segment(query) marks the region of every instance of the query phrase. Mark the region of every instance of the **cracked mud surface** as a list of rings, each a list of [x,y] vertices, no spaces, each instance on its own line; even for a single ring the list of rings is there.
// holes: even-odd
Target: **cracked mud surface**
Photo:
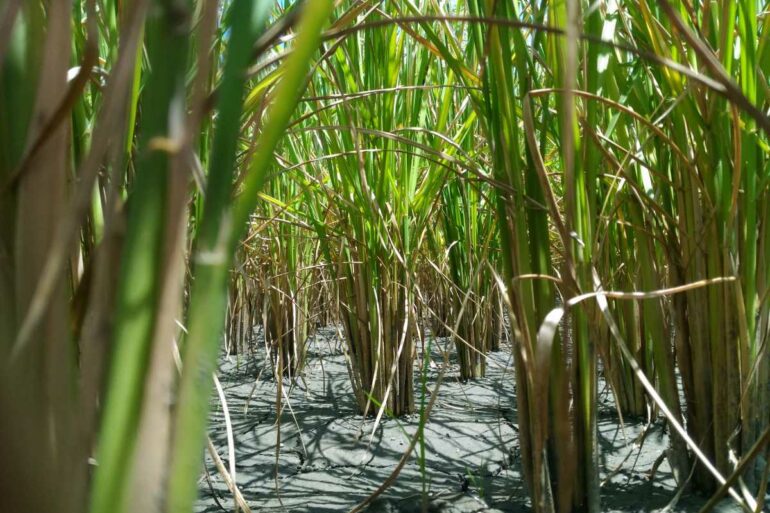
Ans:
[[[397,419],[384,418],[373,433],[374,419],[363,420],[356,410],[341,345],[333,328],[323,328],[310,341],[308,362],[302,379],[290,390],[288,380],[283,387],[289,401],[284,400],[280,431],[280,452],[276,460],[277,432],[275,414],[276,385],[260,345],[253,354],[221,359],[219,376],[226,394],[234,434],[238,484],[252,511],[298,511],[317,512],[348,511],[372,493],[392,473],[418,426],[419,415]],[[370,506],[369,512],[420,512],[423,485],[429,494],[429,512],[519,512],[531,511],[520,473],[513,365],[509,348],[489,355],[486,379],[465,383],[459,382],[457,368],[450,362],[438,399],[425,430],[425,468],[423,473],[416,457],[410,458],[394,485]],[[599,432],[602,455],[602,507],[604,511],[655,511],[665,507],[677,492],[666,460],[661,463],[652,481],[647,477],[656,460],[667,445],[667,436],[660,422],[652,425],[640,448],[634,441],[644,428],[643,422],[626,420],[622,430],[607,389],[600,396]],[[207,453],[206,464],[210,477],[202,476],[196,513],[210,513],[234,510],[232,497]],[[227,466],[227,438],[222,407],[214,394],[209,434]],[[434,363],[427,375],[427,388],[432,391],[442,360],[439,348],[448,342],[441,338],[432,350]],[[705,499],[695,496],[683,496],[673,511],[697,511]],[[728,501],[723,501],[715,511],[740,511]],[[416,405],[420,402],[420,380],[416,378]]]

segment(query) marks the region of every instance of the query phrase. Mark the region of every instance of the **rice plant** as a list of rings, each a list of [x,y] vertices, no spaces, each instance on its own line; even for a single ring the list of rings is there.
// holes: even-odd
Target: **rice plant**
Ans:
[[[26,226],[27,238],[16,237],[17,229],[3,233],[3,298],[16,298],[3,310],[4,390],[13,382],[31,394],[29,398],[3,395],[4,411],[16,412],[22,423],[12,425],[2,444],[10,449],[24,440],[47,440],[30,461],[56,471],[33,492],[26,484],[4,498],[14,510],[53,509],[68,511],[140,510],[168,498],[168,510],[189,511],[196,494],[195,479],[205,424],[213,359],[197,355],[215,352],[224,323],[227,269],[256,197],[243,193],[236,209],[240,223],[229,222],[235,158],[246,69],[254,58],[251,49],[269,19],[271,6],[236,1],[223,14],[215,3],[98,3],[93,2],[5,3],[3,17],[11,27],[3,49],[3,177],[7,226]],[[194,279],[188,313],[220,305],[190,325],[183,348],[186,364],[179,386],[180,405],[172,413],[162,398],[174,381],[172,351],[183,286],[187,195],[195,132],[207,107],[212,40],[228,34],[226,64],[218,82],[218,115],[209,163],[214,172],[206,174],[205,207],[195,241]],[[259,188],[271,152],[284,128],[331,5],[327,1],[307,10],[299,23],[299,38],[278,82],[270,120],[259,135],[244,188]],[[75,249],[85,216],[97,225],[88,244],[97,246],[87,263]],[[68,310],[70,296],[79,298],[79,338],[73,341]],[[187,113],[187,71],[198,70],[193,89],[197,103]],[[77,171],[69,159],[70,110],[74,119]],[[72,48],[80,44],[74,76],[67,83]],[[110,64],[102,86],[97,65],[100,57]],[[35,189],[52,197],[33,201],[23,197]],[[198,61],[192,60],[193,26],[197,27]],[[89,481],[88,457],[92,455],[99,462]],[[71,33],[72,15],[81,31],[75,39]],[[90,109],[90,130],[81,124]],[[21,480],[37,481],[22,471]],[[171,447],[167,438],[176,429]]]
[[[284,382],[299,386],[313,360],[308,340],[319,325],[340,331],[355,409],[361,417],[375,416],[370,442],[383,420],[418,414],[419,423],[392,474],[359,507],[391,487],[415,450],[423,480],[423,506],[427,506],[426,464],[431,411],[452,405],[438,397],[446,379],[483,388],[492,350],[512,353],[516,440],[522,479],[534,512],[601,511],[608,470],[599,445],[600,385],[606,384],[620,420],[666,425],[667,445],[651,473],[665,460],[675,485],[713,495],[706,509],[725,494],[748,512],[765,508],[770,430],[769,294],[770,8],[767,0],[684,1],[554,0],[330,0],[259,2],[247,0],[4,0],[0,9],[0,452],[15,468],[0,475],[1,511],[194,511],[207,441],[212,386],[219,362],[266,359],[275,391],[276,455],[279,451]],[[234,469],[214,457],[239,509],[250,509]],[[453,354],[440,362],[430,354],[446,336]]]
[[[254,236],[265,238],[268,251],[261,259],[268,268],[263,270],[265,295],[262,311],[265,340],[270,346],[278,369],[289,376],[296,376],[301,372],[305,359],[306,341],[311,330],[310,297],[311,293],[312,243],[309,236],[312,228],[301,223],[294,212],[300,208],[297,203],[305,196],[293,181],[275,179],[268,184],[269,199],[264,218],[271,221],[265,228],[264,233],[256,232]]]
[[[379,31],[369,31],[345,39],[328,50],[330,57],[310,88],[317,102],[330,102],[332,106],[314,106],[305,124],[294,129],[304,138],[303,154],[314,156],[311,169],[329,167],[329,173],[312,172],[314,182],[307,185],[326,197],[334,224],[330,228],[318,211],[313,221],[339,287],[341,315],[350,354],[351,375],[358,404],[364,414],[386,408],[396,416],[413,411],[413,367],[416,312],[413,291],[415,254],[429,219],[429,212],[442,177],[429,174],[420,169],[415,139],[421,139],[417,123],[422,113],[422,86],[431,68],[427,52],[394,27]],[[404,51],[416,53],[415,58],[404,63],[400,57]],[[341,92],[329,95],[331,87]],[[375,69],[385,69],[388,73],[376,73]],[[370,17],[376,19],[380,16],[375,11]],[[398,126],[403,119],[407,126]]]
[[[442,206],[444,220],[445,242],[447,248],[449,273],[451,277],[451,320],[460,319],[455,336],[461,379],[468,379],[485,376],[486,353],[491,349],[490,344],[494,328],[491,296],[494,289],[494,282],[489,271],[489,239],[482,238],[495,233],[493,221],[494,209],[480,200],[480,194],[471,187],[454,180],[443,189]]]

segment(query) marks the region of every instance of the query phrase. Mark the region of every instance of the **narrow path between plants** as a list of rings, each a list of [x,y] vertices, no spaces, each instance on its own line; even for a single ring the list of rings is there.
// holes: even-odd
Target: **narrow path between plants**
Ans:
[[[299,511],[318,512],[347,511],[365,498],[386,479],[399,460],[419,422],[419,414],[399,419],[384,418],[372,436],[373,419],[363,421],[356,411],[342,347],[334,328],[323,328],[311,339],[304,377],[291,389],[285,384],[290,403],[284,403],[281,425],[281,443],[276,476],[275,384],[259,338],[254,354],[220,358],[220,377],[227,399],[234,433],[238,485],[253,511]],[[455,360],[440,390],[439,401],[425,429],[425,473],[421,469],[416,455],[404,469],[394,486],[372,505],[369,511],[420,511],[423,481],[429,494],[429,511],[454,512],[530,512],[529,501],[520,476],[514,382],[510,347],[489,354],[487,378],[461,383]],[[652,424],[640,447],[637,441],[644,429],[643,419],[626,419],[622,430],[608,388],[601,395],[599,426],[602,455],[602,501],[604,511],[655,511],[668,505],[676,491],[667,461],[661,462],[652,481],[647,476],[669,441],[661,423]],[[209,476],[200,480],[201,495],[195,513],[232,511],[232,497],[209,457],[205,458]],[[215,396],[209,432],[223,460],[227,458],[227,435],[221,406]],[[430,391],[443,360],[441,349],[448,339],[438,339],[434,344],[427,382]],[[697,511],[705,501],[702,497],[683,495],[673,511]],[[718,511],[740,511],[728,501],[723,501]],[[415,378],[417,404],[421,398],[420,380]]]

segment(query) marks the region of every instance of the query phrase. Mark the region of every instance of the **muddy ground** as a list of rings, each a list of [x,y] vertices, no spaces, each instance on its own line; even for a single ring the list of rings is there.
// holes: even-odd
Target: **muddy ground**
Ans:
[[[276,466],[275,384],[261,346],[249,355],[222,357],[219,374],[228,404],[234,432],[238,484],[251,510],[268,512],[289,511],[325,512],[348,511],[374,491],[389,476],[409,444],[409,437],[417,430],[419,415],[397,419],[384,419],[372,435],[373,420],[363,420],[356,411],[340,339],[334,328],[323,328],[310,341],[309,360],[302,380],[287,392],[289,400],[282,415],[279,453]],[[525,512],[531,510],[520,472],[513,364],[509,347],[490,355],[486,378],[474,382],[460,383],[456,366],[451,363],[439,392],[438,402],[425,428],[425,472],[412,457],[393,486],[371,505],[368,511],[420,511],[423,489],[427,490],[431,512]],[[657,511],[668,506],[677,491],[666,460],[659,466],[653,479],[648,478],[654,463],[669,442],[662,422],[651,425],[642,445],[636,443],[645,426],[643,419],[626,419],[622,430],[608,389],[601,391],[599,422],[602,476],[602,510],[607,511]],[[232,497],[207,454],[208,476],[202,476],[196,513],[210,513],[234,510]],[[227,438],[222,407],[215,395],[209,434],[223,459],[227,461]],[[442,361],[441,349],[449,340],[437,339],[432,350],[434,363],[427,375],[428,389],[432,389]],[[697,511],[706,499],[685,494],[671,511]],[[724,500],[715,511],[741,511],[728,500]],[[420,380],[415,378],[417,404],[420,400]]]

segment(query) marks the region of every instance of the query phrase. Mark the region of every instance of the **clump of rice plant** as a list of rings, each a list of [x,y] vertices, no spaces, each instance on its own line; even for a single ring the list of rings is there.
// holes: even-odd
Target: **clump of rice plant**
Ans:
[[[265,228],[258,235],[262,237],[267,247],[267,254],[262,256],[265,263],[263,270],[265,295],[262,310],[262,320],[266,341],[279,374],[295,377],[301,373],[305,360],[307,339],[311,331],[310,295],[311,291],[312,242],[309,237],[313,230],[297,217],[298,203],[304,196],[293,181],[279,177],[269,182],[265,195],[264,216]]]
[[[427,52],[394,26],[378,31],[368,31],[346,38],[337,45],[311,87],[316,102],[306,121],[295,129],[304,142],[304,151],[315,159],[309,169],[328,169],[327,173],[308,173],[315,177],[308,187],[321,197],[313,221],[324,249],[323,253],[337,282],[341,319],[347,342],[352,382],[359,407],[363,413],[387,410],[395,416],[413,411],[413,361],[415,356],[416,314],[413,286],[415,279],[414,256],[419,249],[433,200],[438,193],[443,176],[429,175],[422,166],[418,146],[422,91],[410,87],[423,84],[432,65]],[[402,52],[411,52],[412,58],[402,59]],[[406,121],[407,128],[400,126],[402,116]],[[377,15],[369,13],[369,19],[377,19]],[[323,216],[327,207],[331,215]]]

